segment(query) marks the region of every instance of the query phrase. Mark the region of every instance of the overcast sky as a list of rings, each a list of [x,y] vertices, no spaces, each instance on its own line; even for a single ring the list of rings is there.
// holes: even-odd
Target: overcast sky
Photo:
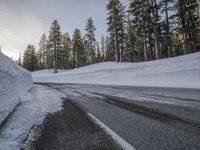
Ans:
[[[70,35],[72,35],[75,28],[80,28],[84,35],[84,28],[87,20],[90,16],[93,18],[95,25],[97,29],[96,34],[98,40],[101,36],[106,34],[107,27],[106,22],[107,13],[106,8],[107,0],[0,0],[0,45],[3,51],[3,53],[15,59],[17,59],[21,50],[23,52],[28,44],[33,44],[37,49],[40,38],[45,31],[48,36],[49,28],[53,20],[57,19],[61,27],[61,32],[69,32]],[[120,0],[125,4],[123,5],[128,5],[128,0]]]

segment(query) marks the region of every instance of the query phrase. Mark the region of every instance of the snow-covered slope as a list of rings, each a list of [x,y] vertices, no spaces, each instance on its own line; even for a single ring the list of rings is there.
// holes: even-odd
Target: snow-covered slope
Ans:
[[[45,82],[68,83],[81,83],[98,84],[121,85],[144,86],[174,87],[199,88],[200,88],[200,52],[187,55],[171,58],[153,61],[137,63],[122,63],[106,62],[92,65],[84,67],[63,72],[59,73],[55,75],[50,73],[46,70],[38,71],[31,74],[35,82]]]
[[[19,66],[9,58],[3,54],[1,52],[0,55],[0,126],[5,119],[13,110],[20,102],[20,97],[27,91],[32,87],[32,79],[30,73],[24,69]]]

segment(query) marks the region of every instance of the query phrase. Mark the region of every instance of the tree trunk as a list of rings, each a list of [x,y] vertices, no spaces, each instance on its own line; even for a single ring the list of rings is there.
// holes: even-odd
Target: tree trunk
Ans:
[[[146,37],[146,33],[144,33],[144,60],[147,61],[147,44]]]
[[[152,10],[154,22],[154,27],[155,41],[155,45],[156,59],[160,59],[161,57],[161,37],[159,35],[158,19],[158,14],[156,0],[151,0],[152,6],[153,6]]]
[[[170,34],[170,30],[169,19],[168,8],[168,4],[167,0],[163,1],[165,2],[164,6],[165,4],[165,14],[166,18],[167,30],[167,38],[169,39],[169,43],[167,47],[168,53],[168,57],[171,57],[172,55],[172,42]]]
[[[116,60],[117,64],[120,60],[120,54],[118,41],[118,37],[116,31],[115,34],[115,50]]]

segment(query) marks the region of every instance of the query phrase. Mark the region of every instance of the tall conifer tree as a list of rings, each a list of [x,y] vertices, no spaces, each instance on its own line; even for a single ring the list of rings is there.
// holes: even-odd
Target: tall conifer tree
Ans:
[[[93,19],[90,17],[88,20],[85,28],[86,32],[86,33],[85,37],[87,41],[86,45],[87,43],[87,51],[88,51],[87,53],[89,57],[89,64],[93,64],[95,61],[95,54],[96,56],[95,52],[96,42],[95,33],[94,33],[96,30],[95,25],[94,27]]]
[[[107,21],[108,27],[108,31],[110,34],[110,40],[112,40],[111,44],[112,43],[114,43],[114,46],[116,62],[118,62],[122,61],[123,50],[124,46],[124,33],[125,27],[124,29],[125,15],[124,10],[125,8],[119,0],[109,0],[107,5],[108,15]]]
[[[77,68],[85,65],[86,63],[86,61],[84,49],[83,41],[81,37],[81,33],[79,29],[75,29],[73,36],[73,41],[72,39],[73,47],[73,60],[72,58],[73,62],[73,68]]]
[[[62,52],[61,54],[62,49],[61,45],[62,41],[62,35],[60,31],[60,27],[57,20],[54,20],[51,26],[50,31],[48,42],[48,47],[50,51],[50,57],[52,57],[53,63],[54,73],[57,73],[58,72],[58,68],[61,66],[62,62],[61,56]]]

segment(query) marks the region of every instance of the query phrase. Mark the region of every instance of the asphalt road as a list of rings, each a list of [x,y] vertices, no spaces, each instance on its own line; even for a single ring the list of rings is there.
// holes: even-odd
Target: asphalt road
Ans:
[[[53,145],[48,147],[48,149],[66,149],[71,146],[74,150],[73,144],[77,146],[82,144],[82,147],[78,147],[74,149],[102,149],[121,149],[114,144],[110,137],[105,135],[103,130],[102,132],[97,125],[91,125],[90,118],[86,117],[86,115],[82,116],[84,113],[89,112],[97,118],[127,142],[138,150],[200,150],[200,89],[187,89],[165,88],[118,86],[92,85],[80,84],[63,84],[41,83],[37,86],[47,86],[65,94],[64,102],[62,111],[50,115],[47,120],[45,125],[43,125],[41,137],[35,142],[35,147],[38,149],[44,149],[45,145]],[[64,122],[69,122],[73,117],[83,122],[75,122],[71,123],[71,127],[76,123],[75,130],[78,132],[70,132],[74,136],[73,140],[68,137],[65,139],[63,136],[69,133],[69,131],[65,131],[67,125],[69,130],[73,130],[73,127],[69,128],[69,124],[65,124],[60,120],[65,120]],[[58,137],[53,134],[51,138],[49,134],[53,128],[53,133],[62,133]],[[83,125],[76,125],[84,122],[87,122],[82,130],[79,130]],[[80,114],[75,116],[69,115],[63,118],[67,113],[72,114]],[[63,139],[60,141],[52,140],[53,137]],[[81,132],[91,128],[87,133]],[[65,145],[58,147],[58,145],[62,145],[63,141]],[[62,126],[57,125],[62,123]],[[78,112],[75,113],[76,109]],[[88,141],[87,136],[90,140]]]

